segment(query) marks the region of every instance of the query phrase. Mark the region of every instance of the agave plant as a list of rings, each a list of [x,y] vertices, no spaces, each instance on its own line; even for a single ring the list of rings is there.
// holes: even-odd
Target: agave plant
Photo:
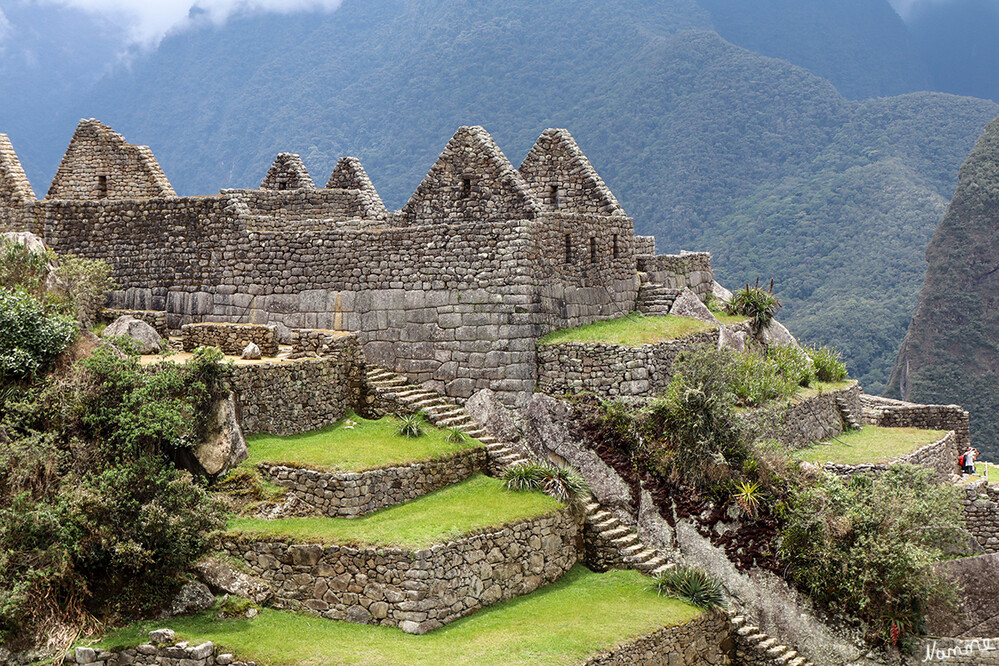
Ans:
[[[674,568],[655,575],[655,586],[661,596],[667,596],[684,600],[697,607],[707,609],[726,606],[724,593],[719,582],[704,571],[691,567],[682,566]]]
[[[460,443],[466,440],[467,436],[460,428],[452,427],[447,430],[445,437],[445,441],[449,443],[456,444]]]
[[[751,516],[756,517],[762,497],[763,492],[759,483],[752,481],[742,481],[737,484],[738,491],[734,495],[737,503],[741,509]]]
[[[424,433],[425,420],[420,412],[412,414],[398,415],[399,423],[395,432],[399,435],[410,438],[416,438],[421,437]]]
[[[531,462],[511,466],[504,473],[503,478],[505,487],[510,490],[536,490],[541,491],[565,503],[580,503],[589,495],[589,488],[582,476],[575,470],[569,467],[548,462]]]

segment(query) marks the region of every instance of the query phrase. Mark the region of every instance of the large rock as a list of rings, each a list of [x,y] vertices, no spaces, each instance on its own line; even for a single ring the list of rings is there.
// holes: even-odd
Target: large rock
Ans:
[[[5,232],[0,235],[3,239],[22,245],[26,248],[29,253],[48,257],[47,270],[45,281],[45,289],[50,291],[57,290],[59,285],[55,275],[56,265],[54,255],[50,255],[48,249],[40,237],[30,232],[22,231],[20,232]]]
[[[215,602],[215,597],[207,586],[198,582],[189,582],[183,586],[171,602],[169,610],[169,615],[181,615],[197,613],[212,607]]]
[[[465,410],[478,424],[486,429],[493,436],[502,441],[515,443],[520,441],[522,437],[521,431],[511,411],[497,398],[495,393],[489,389],[482,389],[471,396],[466,403]]]
[[[800,346],[798,342],[788,329],[775,319],[772,319],[768,325],[761,330],[760,337],[760,342],[767,346],[789,346],[798,347]]]
[[[245,360],[257,360],[261,359],[262,355],[261,351],[258,345],[251,341],[247,345],[242,351],[241,358]]]
[[[994,553],[942,562],[934,565],[934,570],[944,578],[956,584],[958,589],[957,608],[952,608],[942,602],[927,608],[927,633],[932,636],[949,637],[989,637],[999,635],[999,584],[994,573],[999,569],[999,554]]]
[[[732,292],[721,285],[716,281],[712,281],[712,290],[711,292],[715,299],[721,303],[728,304],[731,300],[733,296]]]
[[[194,449],[194,456],[207,474],[214,476],[235,466],[248,457],[247,447],[238,417],[234,394],[230,392],[227,398],[216,401],[209,418],[208,432],[205,439]]]
[[[544,394],[535,393],[524,409],[524,443],[541,457],[549,458],[557,456],[579,471],[587,481],[594,497],[607,508],[626,509],[630,506],[631,494],[628,485],[593,451],[584,447],[582,440],[578,436],[579,426],[572,409],[568,404]]]
[[[703,304],[694,292],[689,289],[685,289],[675,300],[670,310],[670,315],[690,318],[714,324],[718,324],[717,320],[707,307]]]
[[[159,353],[163,347],[163,341],[155,329],[147,323],[128,315],[123,315],[107,326],[102,334],[102,338],[121,337],[128,338],[135,341],[138,354],[150,354]]]
[[[194,572],[203,583],[217,593],[226,593],[252,600],[257,603],[264,603],[271,595],[271,587],[264,581],[238,570],[223,560],[209,557],[201,560],[193,565]]]
[[[719,349],[724,348],[730,348],[736,351],[741,352],[745,351],[748,345],[749,336],[746,331],[739,330],[733,327],[721,325],[719,329],[719,340],[718,345]]]

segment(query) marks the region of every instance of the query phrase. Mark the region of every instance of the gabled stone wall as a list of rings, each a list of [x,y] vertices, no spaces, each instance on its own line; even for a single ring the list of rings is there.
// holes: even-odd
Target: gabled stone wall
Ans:
[[[36,197],[10,141],[6,134],[0,134],[0,233],[11,231],[29,231],[39,236],[42,232],[41,225],[28,211],[28,206],[35,201]]]

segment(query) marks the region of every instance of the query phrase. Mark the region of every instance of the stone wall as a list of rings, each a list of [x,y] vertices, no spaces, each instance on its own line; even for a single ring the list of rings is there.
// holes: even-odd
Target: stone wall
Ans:
[[[911,427],[923,429],[952,430],[956,432],[956,445],[963,451],[971,444],[969,420],[969,413],[958,405],[923,405],[863,394],[861,398],[864,418],[871,424],[886,427]]]
[[[324,329],[297,329],[292,332],[292,345],[293,353],[313,353],[321,355],[327,355],[336,353],[355,336],[340,331]]]
[[[942,666],[999,666],[999,638],[964,639],[948,638],[926,638],[917,642],[912,654],[904,657],[904,663],[908,666],[922,666],[926,664],[938,664]]]
[[[582,343],[567,343],[552,345],[539,345],[537,350],[538,390],[551,395],[590,392],[603,398],[644,397],[664,391],[672,376],[672,365],[680,352],[705,344],[715,346],[718,342],[719,332],[717,328],[711,331],[696,334],[685,338],[636,347],[608,344]]]
[[[347,546],[297,545],[227,540],[222,547],[231,555],[244,560],[255,573],[272,583],[275,603],[279,606],[315,613],[327,618],[363,623],[398,626],[407,633],[424,633],[489,605],[523,595],[557,580],[578,561],[579,519],[566,508],[538,518],[416,551],[397,548],[362,548]]]
[[[351,473],[336,473],[290,467],[263,462],[258,467],[265,478],[278,485],[289,488],[298,498],[331,517],[357,517],[385,507],[397,505],[464,480],[488,468],[488,458],[484,448],[474,448],[441,459],[420,461],[404,465]]]
[[[846,388],[827,392],[802,400],[759,408],[741,415],[749,427],[761,436],[774,437],[789,447],[795,449],[841,434],[844,430],[844,421],[837,402],[837,398],[844,398],[852,413],[860,413],[860,387],[855,381]]]
[[[165,338],[169,336],[169,330],[167,326],[167,321],[166,312],[154,310],[136,310],[105,308],[100,311],[98,315],[100,320],[106,323],[111,323],[121,316],[130,316],[146,323],[153,327],[161,337]]]
[[[637,664],[645,666],[718,666],[732,664],[732,646],[727,622],[720,610],[706,613],[684,624],[664,628],[600,654],[585,662],[585,666],[631,666]]]
[[[949,481],[952,474],[959,473],[959,468],[957,464],[958,452],[955,433],[951,431],[935,442],[928,444],[909,454],[891,460],[885,463],[850,465],[834,463],[823,463],[823,468],[839,476],[848,476],[861,473],[878,473],[886,471],[890,465],[902,463],[922,466],[934,470],[939,481]]]
[[[934,571],[957,588],[957,607],[941,602],[930,604],[926,611],[926,632],[928,636],[968,638],[999,636],[999,597],[995,573],[999,567],[999,553],[989,554],[943,561],[933,565]]]
[[[346,411],[359,409],[364,372],[364,362],[355,335],[343,341],[341,351],[335,355],[318,358],[234,365],[233,385],[237,396],[242,430],[248,434],[266,432],[278,435],[287,435],[310,431],[335,423]]]
[[[6,134],[0,134],[0,233],[11,231],[29,231],[40,236],[43,232],[41,225],[27,211],[30,204],[35,201],[36,197],[10,141]]]
[[[710,261],[710,253],[699,252],[674,255],[636,256],[637,271],[646,274],[644,281],[675,289],[690,288],[703,301],[711,291],[714,279]]]
[[[994,488],[984,481],[967,484],[960,488],[963,492],[962,502],[965,527],[981,546],[986,553],[994,553],[999,552],[999,488]]]
[[[166,630],[155,630],[150,633],[150,642],[131,648],[112,650],[105,650],[79,647],[65,656],[63,663],[96,666],[256,666],[255,662],[236,661],[233,654],[222,652],[210,641],[191,647],[187,642],[175,643],[173,639],[173,633]],[[158,635],[167,634],[171,637],[164,642]]]
[[[251,341],[259,347],[263,356],[276,356],[279,350],[275,325],[236,324],[228,323],[201,323],[199,324],[185,324],[182,328],[182,342],[184,351],[190,352],[199,347],[206,346],[216,347],[226,354],[239,356]]]

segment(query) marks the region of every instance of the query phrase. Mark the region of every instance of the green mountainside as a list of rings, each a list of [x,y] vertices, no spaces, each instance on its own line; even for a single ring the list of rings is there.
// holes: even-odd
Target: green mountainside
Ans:
[[[919,301],[891,378],[889,395],[915,401],[935,403],[959,403],[971,412],[972,437],[985,458],[994,459],[999,453],[999,281],[999,230],[995,222],[999,216],[999,123],[998,119],[990,123],[961,168],[958,188],[942,222],[934,233],[926,253],[928,265]]]

